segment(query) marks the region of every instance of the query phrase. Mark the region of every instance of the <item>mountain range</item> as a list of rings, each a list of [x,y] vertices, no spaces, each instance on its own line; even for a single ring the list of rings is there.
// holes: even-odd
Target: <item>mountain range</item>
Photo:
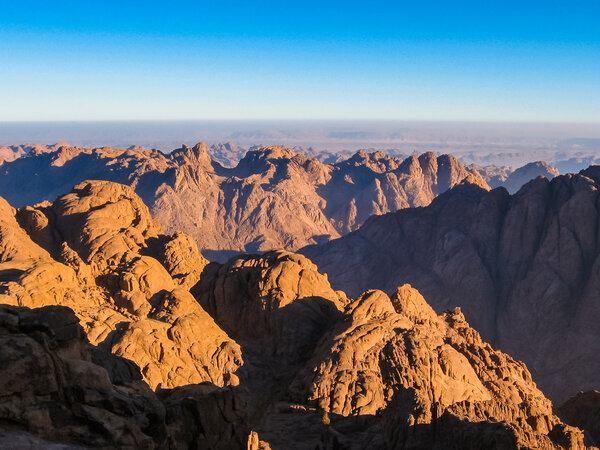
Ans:
[[[252,148],[236,164],[216,162],[216,151],[221,161],[244,149],[232,145],[185,147],[166,154],[156,150],[72,147],[60,144],[10,147],[15,157],[0,165],[0,229],[0,383],[4,399],[0,408],[0,446],[79,448],[84,447],[268,449],[543,448],[584,449],[599,443],[600,396],[598,389],[599,360],[598,255],[600,170],[594,165],[579,174],[562,175],[544,162],[531,163],[521,168],[464,165],[451,155],[427,153],[400,158],[380,152],[362,152],[327,163],[283,147]]]
[[[489,346],[467,322],[459,307],[438,315],[416,289],[404,283],[390,294],[371,289],[352,298],[332,289],[327,279],[307,257],[281,250],[257,255],[240,255],[223,264],[206,262],[192,239],[181,233],[167,236],[131,187],[107,181],[84,181],[54,201],[17,209],[0,199],[0,386],[3,398],[0,408],[0,445],[30,448],[246,448],[250,449],[305,448],[524,448],[583,449],[589,436],[555,416],[551,403],[536,386],[525,364]]]
[[[223,262],[234,253],[262,251],[278,248],[294,251],[307,245],[324,242],[357,229],[368,217],[411,207],[426,206],[438,195],[468,178],[470,182],[488,189],[485,178],[495,185],[506,183],[510,190],[538,175],[551,177],[557,172],[543,163],[530,165],[511,173],[509,168],[503,168],[500,177],[489,167],[485,170],[465,166],[452,156],[427,153],[402,159],[379,152],[369,153],[360,151],[348,158],[333,164],[327,164],[282,147],[261,148],[248,151],[235,167],[226,167],[212,158],[203,143],[192,148],[184,146],[168,154],[156,150],[99,148],[94,149],[70,147],[63,143],[49,147],[34,146],[24,155],[0,166],[0,194],[15,206],[32,205],[65,194],[75,185],[87,179],[114,181],[132,186],[168,234],[180,230],[194,238],[205,257]],[[224,154],[241,151],[232,144],[211,147],[211,152]],[[27,189],[22,188],[23,180],[27,180]]]

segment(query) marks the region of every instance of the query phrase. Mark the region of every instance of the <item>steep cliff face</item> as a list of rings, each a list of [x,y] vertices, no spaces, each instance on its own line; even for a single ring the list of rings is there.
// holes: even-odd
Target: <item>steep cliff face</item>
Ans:
[[[596,182],[584,175],[565,175],[551,181],[541,178],[532,181],[511,197],[503,188],[488,192],[476,186],[464,184],[440,196],[427,208],[408,210],[369,219],[360,230],[336,241],[303,250],[329,277],[334,287],[354,296],[368,288],[378,288],[389,292],[399,284],[409,282],[420,290],[437,311],[461,307],[470,323],[488,340],[513,356],[526,362],[543,391],[559,403],[578,391],[598,388],[600,368],[600,331],[596,325],[600,319],[599,296],[600,279],[597,272],[599,261],[598,191]]]
[[[89,178],[118,182],[131,186],[146,204],[168,234],[180,230],[191,236],[206,255],[222,260],[233,251],[262,251],[278,248],[294,250],[308,244],[322,242],[354,230],[373,214],[381,214],[407,207],[428,205],[433,198],[466,178],[484,187],[485,183],[475,170],[467,168],[450,155],[437,156],[430,152],[403,160],[377,152],[370,154],[362,151],[347,160],[334,164],[326,164],[281,147],[250,149],[234,168],[226,168],[211,158],[205,145],[199,144],[191,148],[185,146],[166,155],[158,151],[113,149],[109,148],[85,149],[61,146],[33,151],[0,169],[0,194],[15,206],[29,205],[65,194],[75,185]],[[23,180],[27,180],[27,189],[22,189]]]

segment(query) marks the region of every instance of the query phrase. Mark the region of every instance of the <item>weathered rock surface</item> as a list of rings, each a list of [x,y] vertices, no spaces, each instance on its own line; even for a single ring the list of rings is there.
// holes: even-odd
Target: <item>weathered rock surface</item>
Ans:
[[[161,443],[164,439],[164,407],[155,399],[147,386],[139,382],[139,372],[126,361],[89,346],[75,316],[68,308],[52,306],[34,310],[2,306],[0,310],[1,367],[0,380],[3,399],[0,409],[1,421],[45,439],[89,446],[154,448],[154,441]],[[109,370],[114,373],[113,379],[118,379],[118,387],[112,384]],[[101,360],[109,369],[93,361]]]
[[[431,448],[434,442],[449,448],[583,448],[583,434],[552,415],[551,404],[535,386],[525,366],[484,343],[458,310],[438,316],[415,289],[402,285],[391,298],[379,291],[368,291],[353,301],[331,287],[327,279],[308,258],[282,250],[231,258],[226,264],[207,263],[188,235],[166,236],[131,187],[104,181],[86,181],[58,200],[16,210],[0,200],[0,302],[19,306],[0,306],[0,392],[0,439],[13,439],[26,445],[55,445],[114,448],[182,448],[249,449]],[[384,171],[399,162],[374,158],[370,170]]]
[[[8,448],[191,448],[208,448],[221,449],[242,448],[250,431],[246,426],[245,405],[230,389],[218,390],[208,385],[192,385],[172,390],[162,390],[156,395],[142,379],[138,367],[131,362],[89,344],[77,318],[70,309],[60,306],[49,306],[33,310],[8,306],[0,306],[0,389],[2,396],[0,407],[0,442]],[[179,390],[185,388],[185,395]]]
[[[383,426],[387,448],[485,448],[558,448],[564,440],[573,439],[574,448],[583,448],[581,432],[574,428],[566,428],[552,412],[551,404],[535,386],[524,364],[492,349],[466,322],[459,309],[438,316],[417,291],[406,285],[397,289],[391,299],[381,291],[368,291],[348,306],[346,316],[320,345],[311,361],[295,380],[294,385],[298,396],[316,404],[321,409],[340,416],[373,415],[383,412]],[[453,434],[451,429],[458,424],[465,429]],[[495,430],[489,436],[481,431],[487,427]]]
[[[283,359],[292,359],[296,360],[312,349],[318,339],[338,318],[346,300],[345,296],[332,290],[326,277],[318,273],[316,266],[305,257],[284,251],[272,251],[260,256],[244,255],[233,258],[224,265],[214,263],[207,268],[200,282],[193,291],[202,306],[229,335],[244,345],[252,347],[262,354]]]
[[[0,246],[1,302],[26,307],[62,305],[72,308],[81,320],[91,342],[133,361],[140,366],[146,382],[153,388],[160,387],[167,388],[209,381],[218,386],[238,384],[236,372],[243,363],[240,347],[221,330],[186,289],[196,281],[206,262],[191,239],[185,235],[165,236],[140,199],[128,186],[102,181],[83,182],[54,203],[22,209],[17,214],[4,200],[0,201]]]
[[[273,448],[368,448],[431,448],[436,441],[448,443],[449,448],[520,448],[583,448],[583,435],[578,429],[564,426],[552,412],[552,405],[536,387],[525,365],[489,347],[467,323],[459,310],[438,316],[417,291],[407,286],[400,287],[391,299],[380,291],[369,291],[350,304],[342,293],[332,291],[327,281],[308,260],[288,252],[279,251],[257,256],[238,256],[224,265],[210,264],[193,290],[203,307],[213,315],[217,323],[242,346],[246,363],[241,374],[241,385],[249,389],[252,404],[261,406],[260,411],[253,410],[253,429]]]
[[[0,194],[15,206],[30,205],[66,194],[75,185],[87,179],[99,179],[126,184],[133,188],[169,234],[181,230],[193,238],[206,256],[223,260],[234,251],[263,251],[279,248],[294,250],[309,244],[325,241],[356,229],[370,216],[413,206],[426,206],[436,196],[468,177],[481,186],[487,186],[477,172],[463,165],[451,155],[436,156],[432,153],[409,157],[404,160],[379,152],[371,153],[360,151],[350,158],[334,164],[327,164],[280,147],[251,149],[234,167],[228,168],[213,160],[204,144],[178,149],[167,155],[155,150],[98,148],[84,149],[58,144],[52,148],[33,150],[13,162],[4,164],[0,170]],[[210,149],[227,160],[226,154],[239,152],[239,148],[228,144]],[[26,178],[27,189],[22,188]]]
[[[551,181],[541,178],[533,180],[511,197],[503,188],[488,192],[473,185],[461,185],[442,195],[426,208],[406,210],[370,219],[356,232],[325,245],[306,248],[303,252],[319,266],[320,271],[328,274],[334,288],[342,289],[353,297],[370,287],[390,292],[399,284],[408,282],[417,288],[438,312],[460,306],[470,323],[491,343],[527,364],[541,388],[553,401],[562,402],[579,391],[598,388],[600,381],[600,310],[598,300],[600,296],[598,194],[598,183],[592,179],[595,170],[591,169],[583,175],[558,176]]]

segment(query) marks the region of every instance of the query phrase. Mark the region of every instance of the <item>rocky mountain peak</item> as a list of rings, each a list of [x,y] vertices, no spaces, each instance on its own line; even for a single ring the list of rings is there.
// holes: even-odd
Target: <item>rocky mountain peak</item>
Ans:
[[[179,149],[174,150],[169,156],[181,166],[188,165],[195,168],[199,167],[205,170],[212,171],[213,169],[213,161],[208,152],[207,146],[203,141],[191,147],[189,147],[185,144]]]
[[[168,234],[181,230],[192,237],[205,255],[223,261],[235,251],[264,251],[281,248],[294,251],[306,245],[320,243],[354,231],[370,217],[411,207],[427,206],[436,197],[465,179],[484,188],[486,184],[474,168],[467,168],[452,156],[437,156],[431,152],[419,156],[413,155],[403,160],[378,152],[359,152],[347,160],[333,164],[325,164],[283,147],[260,147],[249,151],[235,167],[225,168],[211,158],[210,151],[229,151],[226,146],[209,150],[201,143],[193,147],[185,146],[166,155],[158,151],[102,148],[89,149],[67,148],[63,151],[49,147],[47,152],[4,163],[1,168],[0,193],[15,206],[31,205],[67,194],[72,187],[87,179],[100,179],[128,185],[140,196]],[[28,190],[18,188],[23,179],[28,179]]]

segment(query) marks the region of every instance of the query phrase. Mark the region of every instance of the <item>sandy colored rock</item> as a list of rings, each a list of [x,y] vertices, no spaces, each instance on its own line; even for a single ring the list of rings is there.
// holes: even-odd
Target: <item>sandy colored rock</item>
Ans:
[[[575,436],[575,444],[565,448],[583,448],[583,437],[578,430],[558,428],[563,426],[552,412],[552,405],[535,386],[525,365],[490,347],[467,323],[459,309],[437,316],[417,291],[406,285],[399,288],[391,299],[381,291],[369,291],[347,307],[346,316],[321,343],[305,370],[299,373],[292,388],[298,397],[314,403],[329,413],[343,416],[383,414],[383,426],[388,448],[427,448],[444,441],[452,444],[451,448],[489,448],[497,439],[493,436],[487,437],[482,427],[504,428],[504,445],[498,448],[563,448],[562,441]],[[475,446],[465,431],[463,437],[452,436],[450,429],[436,436],[436,427],[445,426],[452,421],[470,429],[480,442]]]
[[[0,386],[3,396],[0,412],[1,429],[0,442],[8,448],[140,448],[149,449],[168,448],[177,449],[200,448],[222,449],[243,448],[250,431],[247,426],[246,405],[234,391],[205,384],[191,385],[176,390],[161,390],[156,394],[147,386],[135,364],[89,344],[75,314],[68,308],[56,306],[34,309],[0,306]]]
[[[187,235],[164,236],[139,198],[129,187],[102,181],[84,182],[60,199],[17,211],[0,201],[0,302],[21,306],[56,305],[32,310],[10,306],[0,307],[0,360],[0,384],[8,400],[0,406],[0,419],[22,442],[53,442],[68,445],[145,448],[331,448],[431,448],[435,441],[446,448],[583,448],[583,434],[553,416],[550,401],[537,389],[525,365],[485,344],[457,309],[438,316],[418,291],[404,284],[390,297],[381,291],[371,290],[350,301],[343,292],[333,290],[328,280],[307,257],[281,250],[234,257],[225,264],[206,264]],[[198,149],[177,155],[208,168],[212,161]],[[369,163],[373,170],[383,171],[402,163],[375,157]],[[258,154],[247,169],[270,164]],[[272,158],[286,159],[290,152],[284,149],[272,151]],[[425,167],[435,165],[432,157]]]
[[[158,251],[157,258],[167,270],[172,277],[174,281],[183,287],[189,289],[197,283],[200,279],[201,274],[208,262],[201,254],[196,244],[191,237],[180,232],[177,232],[165,242],[160,245]]]
[[[3,422],[10,421],[14,427],[46,440],[97,447],[118,447],[157,448],[164,440],[164,408],[153,396],[152,392],[136,378],[135,373],[117,386],[112,384],[107,369],[93,362],[95,349],[89,346],[74,314],[67,308],[55,306],[34,310],[2,306],[0,310],[0,339],[2,343],[0,379],[3,395],[0,416]],[[101,358],[111,365],[126,364],[110,354],[104,354]]]
[[[228,334],[238,342],[256,347],[262,353],[279,357],[296,359],[301,356],[338,317],[345,301],[344,297],[332,290],[325,276],[318,273],[315,265],[303,256],[284,251],[273,251],[260,256],[245,255],[234,258],[224,265],[213,264],[207,268],[200,282],[193,291],[202,306]]]
[[[200,255],[189,238],[182,234],[172,237],[164,236],[139,197],[127,186],[101,181],[80,183],[72,192],[53,203],[20,211],[19,217],[39,242],[48,246],[48,252],[33,241],[15,219],[16,212],[4,202],[0,204],[5,209],[0,220],[2,257],[0,268],[3,274],[1,302],[19,306],[36,307],[60,304],[72,308],[80,319],[90,341],[134,361],[141,368],[145,381],[153,388],[160,387],[167,388],[209,381],[219,386],[238,384],[236,372],[243,363],[240,347],[221,330],[184,287],[196,281],[206,262]],[[154,252],[167,263],[166,267],[148,254]],[[44,230],[48,239],[40,239],[40,230]],[[166,268],[174,271],[176,282]]]

